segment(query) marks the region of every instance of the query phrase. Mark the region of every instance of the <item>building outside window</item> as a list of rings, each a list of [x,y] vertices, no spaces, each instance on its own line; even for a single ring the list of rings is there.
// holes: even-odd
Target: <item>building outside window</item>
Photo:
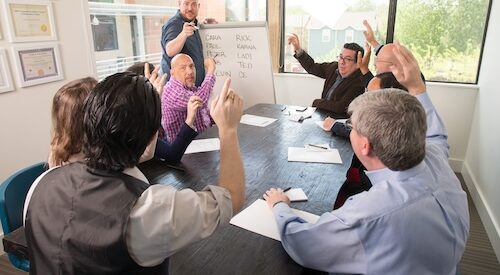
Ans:
[[[343,0],[332,1],[326,0],[309,1],[303,0],[285,0],[285,33],[297,33],[301,41],[302,47],[318,62],[334,62],[344,42],[355,42],[364,47],[365,41],[363,34],[365,29],[362,23],[364,19],[368,20],[373,28],[376,36],[380,43],[384,44],[388,35],[409,48],[418,60],[422,71],[428,81],[433,81],[467,83],[477,83],[490,0],[398,0],[359,0],[355,1]],[[283,44],[284,52],[284,72],[305,72],[290,52],[290,48]],[[332,30],[332,38],[330,43],[324,43],[323,31],[326,27]],[[395,12],[389,16],[390,4],[396,4]],[[372,58],[370,70],[374,71]],[[395,27],[388,30],[388,23]],[[390,23],[387,18],[394,18]]]
[[[323,28],[325,29],[322,29],[322,37],[321,42],[325,43],[329,43],[331,40],[331,29],[327,28]]]
[[[315,1],[295,0],[285,0],[285,34],[296,33],[299,37],[301,43],[301,47],[305,50],[314,58],[316,62],[328,62],[335,61],[343,46],[347,42],[355,42],[364,47],[365,42],[363,32],[365,29],[362,23],[364,19],[368,20],[374,29],[377,38],[383,43],[385,43],[389,0],[366,0],[352,1],[342,0],[338,1],[320,0]],[[293,55],[289,47],[285,47],[284,56],[284,72],[305,72]],[[324,34],[328,30],[331,37],[327,44],[324,35]]]

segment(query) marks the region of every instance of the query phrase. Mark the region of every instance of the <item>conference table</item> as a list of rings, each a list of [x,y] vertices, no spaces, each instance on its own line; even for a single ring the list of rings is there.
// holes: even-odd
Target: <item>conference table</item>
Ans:
[[[268,188],[277,187],[284,189],[288,187],[302,188],[308,197],[308,201],[292,203],[292,207],[318,215],[331,210],[339,189],[345,179],[345,175],[353,154],[349,141],[343,138],[332,137],[330,132],[323,131],[315,122],[324,119],[327,114],[318,110],[309,118],[300,123],[289,119],[288,110],[294,107],[271,104],[257,104],[244,111],[244,113],[278,119],[273,124],[263,127],[240,124],[238,133],[246,180],[246,197],[244,209],[262,196]],[[280,242],[233,225],[225,225],[217,230],[213,235],[180,251],[170,258],[170,274],[301,274],[318,273],[304,268],[293,261],[282,247]],[[183,171],[167,167],[159,161],[152,161],[142,164],[140,167],[151,183],[172,185],[180,189],[189,188],[198,191],[210,184],[217,184],[220,156],[219,151],[184,155],[180,167]],[[330,148],[338,148],[343,164],[287,162],[288,147],[302,147],[308,143],[319,144],[329,144]],[[217,127],[212,127],[198,136],[197,139],[201,139],[218,137]]]
[[[244,166],[246,186],[246,199],[243,209],[262,197],[265,191],[273,187],[285,188],[289,187],[302,188],[308,197],[308,201],[292,203],[292,207],[318,215],[331,210],[340,187],[345,179],[345,175],[353,154],[349,140],[333,136],[319,127],[315,122],[323,119],[329,114],[318,109],[311,117],[300,122],[290,120],[289,111],[294,107],[274,104],[257,104],[245,110],[244,113],[278,119],[266,127],[253,126],[240,123],[238,130],[239,143]],[[320,272],[304,268],[293,261],[282,247],[280,242],[233,225],[229,224],[221,227],[210,237],[183,249],[170,258],[170,274],[319,274]],[[174,186],[179,189],[190,188],[198,192],[208,185],[217,184],[220,160],[220,151],[212,151],[184,155],[180,164],[176,166],[168,166],[160,160],[151,160],[138,166],[152,184],[161,184]],[[306,144],[327,144],[332,148],[338,148],[343,164],[336,164],[293,162],[287,161],[288,147],[302,147]],[[26,255],[25,240],[13,239],[6,235],[5,241],[9,242],[8,247],[15,247],[17,255]],[[198,135],[196,139],[202,139],[218,137],[217,127],[215,126]]]

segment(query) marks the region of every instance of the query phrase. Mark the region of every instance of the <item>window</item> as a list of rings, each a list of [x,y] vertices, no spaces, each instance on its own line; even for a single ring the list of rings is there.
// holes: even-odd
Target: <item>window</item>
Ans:
[[[309,53],[314,58],[316,62],[326,62],[335,61],[345,42],[355,42],[363,47],[365,43],[363,33],[365,29],[362,23],[364,19],[368,20],[374,29],[375,34],[379,41],[385,42],[389,4],[389,0],[338,0],[334,1],[328,0],[318,0],[314,1],[298,0],[285,0],[285,34],[295,33],[299,36],[301,47]],[[293,56],[289,46],[285,48],[284,55],[284,72],[305,72],[298,62]],[[325,33],[327,29],[330,37],[327,39]]]
[[[427,80],[434,81],[469,83],[477,83],[478,71],[488,15],[490,0],[446,0],[360,0],[354,1],[342,0],[336,1],[320,0],[316,1],[296,0],[285,0],[285,33],[297,33],[300,39],[301,45],[317,62],[327,62],[334,61],[344,42],[355,42],[363,46],[365,42],[363,34],[364,28],[362,24],[363,19],[367,19],[372,26],[379,42],[398,40],[410,49],[416,57]],[[289,47],[284,47],[284,72],[304,71],[290,52]],[[326,25],[333,30],[330,44],[323,43],[323,35],[317,32]]]
[[[159,64],[162,52],[160,43],[162,26],[178,11],[178,0],[138,0],[132,1],[88,0],[94,43],[94,51],[96,62],[96,68],[99,80],[110,74],[122,71],[134,63],[142,61],[148,61],[154,64]],[[208,17],[215,18],[218,22],[235,21],[266,21],[267,9],[267,0],[205,0],[200,2],[200,8],[198,18],[201,22]]]
[[[451,1],[433,0],[422,1],[412,0],[402,0],[397,2],[396,20],[394,34],[394,39],[409,47],[418,60],[423,73],[428,80],[435,81],[470,83],[477,83],[478,71],[488,10],[489,0],[455,0]]]
[[[322,37],[321,42],[326,43],[330,42],[331,40],[331,29],[329,28],[324,28],[322,31]]]

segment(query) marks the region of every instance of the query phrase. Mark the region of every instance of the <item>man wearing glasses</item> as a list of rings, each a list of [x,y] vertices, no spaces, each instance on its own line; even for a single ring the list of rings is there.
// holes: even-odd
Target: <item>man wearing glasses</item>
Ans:
[[[338,57],[338,61],[323,63],[315,63],[314,59],[306,52],[301,48],[299,39],[296,34],[292,34],[288,39],[288,43],[292,46],[294,52],[294,56],[308,73],[319,77],[325,79],[323,90],[321,98],[313,101],[312,106],[332,112],[334,117],[346,117],[347,108],[352,100],[363,93],[365,87],[361,72],[357,63],[358,53],[359,51],[363,57],[364,53],[364,49],[359,45],[355,43],[345,43],[342,50]]]

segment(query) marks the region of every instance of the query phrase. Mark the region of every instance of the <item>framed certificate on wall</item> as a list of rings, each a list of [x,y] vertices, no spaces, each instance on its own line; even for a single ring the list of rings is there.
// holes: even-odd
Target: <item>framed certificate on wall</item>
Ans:
[[[12,91],[14,90],[14,86],[12,80],[9,70],[9,66],[8,65],[6,52],[5,50],[0,48],[0,93]]]
[[[57,43],[48,43],[44,44],[39,44],[28,46],[19,46],[13,48],[14,60],[16,64],[17,72],[17,77],[19,81],[19,86],[24,87],[31,86],[55,81],[63,79],[63,75],[59,51]]]
[[[54,21],[54,15],[51,2],[47,1],[14,0],[3,0],[4,4],[4,11],[6,15],[8,23],[9,37],[10,42],[23,42],[44,41],[57,40],[57,38]]]

